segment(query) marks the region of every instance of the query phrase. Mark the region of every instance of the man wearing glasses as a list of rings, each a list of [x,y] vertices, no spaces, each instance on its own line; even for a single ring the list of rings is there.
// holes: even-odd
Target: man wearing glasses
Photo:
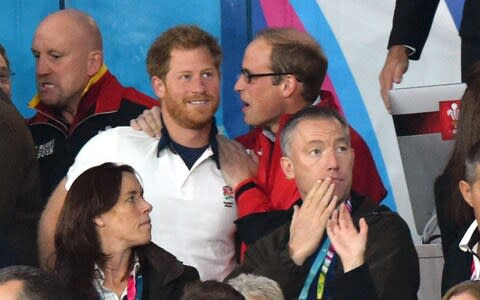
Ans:
[[[252,174],[246,163],[240,163],[240,159],[246,159],[239,148],[227,143],[229,155],[225,158],[231,162],[222,165],[226,180],[234,189],[240,217],[253,213],[290,208],[299,197],[298,190],[293,180],[285,177],[280,168],[281,148],[280,150],[279,135],[290,116],[305,107],[311,105],[336,107],[331,94],[326,91],[320,91],[327,70],[327,59],[317,42],[306,33],[291,29],[276,29],[262,30],[246,48],[243,59],[241,73],[234,87],[244,104],[242,110],[245,122],[255,128],[237,140],[254,155],[258,156],[258,174]],[[352,145],[356,153],[355,165],[353,171],[354,183],[352,188],[361,194],[368,196],[378,203],[386,196],[386,191],[380,179],[368,148],[360,136],[351,127]]]

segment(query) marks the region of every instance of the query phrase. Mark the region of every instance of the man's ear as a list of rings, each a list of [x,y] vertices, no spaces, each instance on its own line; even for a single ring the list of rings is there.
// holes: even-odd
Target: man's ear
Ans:
[[[96,226],[100,227],[104,227],[105,225],[105,224],[101,216],[98,216],[94,218],[93,221],[96,225]]]
[[[156,96],[160,99],[164,98],[166,90],[166,87],[164,82],[163,81],[163,80],[156,76],[153,76],[151,79],[151,85],[154,92]]]
[[[99,50],[94,50],[96,51],[91,51],[88,55],[88,68],[87,72],[90,77],[94,75],[98,72],[101,67],[103,63],[103,52]]]
[[[280,161],[281,167],[286,178],[290,180],[293,179],[295,179],[294,167],[291,161],[288,157],[284,156],[282,156]]]
[[[290,97],[296,90],[300,88],[299,83],[296,79],[294,75],[284,75],[283,79],[280,84],[281,84],[281,89],[282,93],[285,98]]]
[[[472,187],[471,186],[467,181],[461,180],[459,182],[459,189],[463,197],[465,202],[471,207],[474,208],[471,194],[471,192]]]

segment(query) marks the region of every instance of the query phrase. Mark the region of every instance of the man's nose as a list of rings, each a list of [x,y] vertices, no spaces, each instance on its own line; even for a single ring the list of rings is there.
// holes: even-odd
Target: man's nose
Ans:
[[[326,155],[327,164],[328,170],[338,170],[339,168],[339,161],[337,156],[337,152],[334,150],[329,150],[331,151],[326,151],[325,155]]]
[[[36,66],[36,74],[38,75],[42,75],[47,74],[50,72],[50,68],[49,64],[45,58],[40,57],[37,59]]]
[[[238,92],[244,89],[244,85],[246,84],[246,80],[244,79],[242,74],[239,74],[236,81],[234,86],[234,90]]]
[[[205,80],[205,79],[200,76],[196,77],[194,77],[192,81],[192,91],[196,93],[201,93],[205,91],[205,85],[206,87]]]

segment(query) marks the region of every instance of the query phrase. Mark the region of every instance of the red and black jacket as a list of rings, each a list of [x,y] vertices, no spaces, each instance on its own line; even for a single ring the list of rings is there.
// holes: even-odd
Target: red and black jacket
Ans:
[[[28,122],[34,141],[37,158],[39,162],[42,187],[42,196],[45,202],[57,184],[66,174],[82,146],[99,132],[118,126],[129,126],[129,121],[142,113],[144,109],[149,108],[156,104],[154,99],[132,88],[125,88],[117,80],[104,66],[91,81],[91,85],[87,87],[82,98],[72,124],[62,122],[59,112],[42,104],[36,95],[29,106],[38,111]]]

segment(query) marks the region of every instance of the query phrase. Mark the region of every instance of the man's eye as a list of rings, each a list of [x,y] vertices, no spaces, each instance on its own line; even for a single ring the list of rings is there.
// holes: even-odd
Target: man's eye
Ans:
[[[344,152],[348,151],[349,148],[346,146],[340,146],[338,147],[337,148],[337,152]]]
[[[209,78],[213,77],[213,72],[211,71],[208,71],[204,72],[201,74],[203,78]]]
[[[182,80],[189,80],[193,77],[189,74],[183,74],[185,75],[181,75],[180,78]]]
[[[321,154],[321,150],[319,149],[312,149],[310,152],[311,155],[317,155]]]

